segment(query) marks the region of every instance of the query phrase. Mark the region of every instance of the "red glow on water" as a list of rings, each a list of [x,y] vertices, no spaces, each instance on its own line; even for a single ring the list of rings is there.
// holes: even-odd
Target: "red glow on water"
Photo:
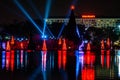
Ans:
[[[102,40],[101,43],[101,49],[102,49],[106,48],[104,46],[104,40]]]
[[[101,55],[101,64],[103,68],[104,66],[104,55]]]
[[[22,66],[23,63],[23,50],[21,50],[20,55],[20,62]]]
[[[91,56],[90,55],[86,55],[85,58],[85,62],[88,64],[92,63],[91,62]]]
[[[12,49],[11,54],[11,71],[15,70],[14,69],[14,59],[15,59],[14,55],[14,51]]]
[[[61,60],[62,56],[62,53],[59,49],[58,51],[58,66],[59,70],[61,67],[61,63],[62,59]]]
[[[10,66],[9,67],[10,63],[10,52],[6,52],[6,70],[8,70]]]
[[[109,70],[110,67],[110,50],[107,50],[106,53],[106,65]],[[104,60],[105,55],[104,54],[104,50],[101,50],[101,64],[103,68],[104,66],[104,62],[105,58]]]
[[[43,40],[43,45],[42,49],[43,51],[47,51],[46,42],[46,40]]]
[[[32,50],[27,50],[28,53],[32,52]]]
[[[47,56],[47,52],[46,51],[42,51],[42,70],[45,71],[46,69],[46,64]]]
[[[91,50],[90,43],[87,43],[87,49],[85,50]]]
[[[45,70],[46,68],[46,52],[44,52],[44,54],[43,59],[44,57],[43,61],[44,65],[43,64]]]
[[[107,67],[109,70],[110,66],[110,55],[107,55]]]
[[[84,57],[84,59],[85,63],[89,65],[90,64],[94,64],[95,60],[95,55],[93,54],[89,51],[88,53],[87,51]]]
[[[66,64],[66,51],[63,51],[63,67],[65,70]]]
[[[82,70],[82,80],[94,80],[95,78],[95,73],[94,69],[86,69],[86,68]]]
[[[10,49],[10,42],[8,40],[6,46],[6,51],[9,51]]]
[[[101,50],[101,54],[104,54],[105,51],[103,50]]]
[[[60,69],[62,66],[64,70],[66,68],[66,64],[67,60],[66,51],[62,51],[58,50],[58,68]]]
[[[110,50],[108,50],[107,49],[106,54],[110,54]]]
[[[74,10],[75,8],[75,6],[73,5],[71,5],[71,10]]]
[[[63,43],[62,50],[67,50],[66,41],[67,40],[63,39]]]

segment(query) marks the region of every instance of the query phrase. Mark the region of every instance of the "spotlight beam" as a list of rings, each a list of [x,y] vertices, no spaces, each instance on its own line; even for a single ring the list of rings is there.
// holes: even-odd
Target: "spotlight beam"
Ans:
[[[43,37],[45,32],[46,26],[46,21],[45,21],[48,17],[49,12],[51,3],[51,0],[47,0],[47,3],[45,13],[45,17],[43,30]]]
[[[32,8],[37,16],[38,16],[41,21],[45,21],[43,19],[43,18],[40,13],[37,9],[36,7],[32,1],[33,0],[27,0],[29,4]],[[50,29],[46,26],[48,31],[49,31],[50,35],[54,37],[54,36]],[[43,23],[44,23],[45,22],[43,22]]]
[[[29,78],[29,80],[35,80],[35,79],[38,75],[38,74],[42,73],[41,69],[41,65],[39,65],[33,73]]]
[[[39,28],[39,27],[30,16],[28,13],[17,0],[14,0],[15,3],[18,7],[24,14],[30,21],[37,29],[42,35],[43,33]]]
[[[65,22],[64,22],[60,31],[58,35],[57,39],[59,39],[65,26]],[[67,14],[66,18],[67,20],[70,15],[71,11],[69,9],[68,16]]]
[[[48,30],[51,35],[51,36],[55,37],[54,36],[50,29],[47,27]]]
[[[41,21],[43,21],[43,19],[40,13],[34,4],[32,0],[27,0],[27,1],[34,11],[37,16],[38,16]]]
[[[77,25],[76,28],[76,32],[79,38],[80,38],[80,33]]]

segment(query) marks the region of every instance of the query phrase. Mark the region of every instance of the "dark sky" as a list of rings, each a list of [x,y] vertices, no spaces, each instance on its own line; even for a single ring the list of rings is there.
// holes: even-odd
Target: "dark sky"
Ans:
[[[75,14],[76,16],[80,16],[82,14],[94,14],[100,16],[98,15],[107,16],[113,17],[116,16],[120,16],[120,8],[119,4],[120,5],[118,1],[120,0],[77,0],[76,3],[75,8],[76,6],[75,10]],[[0,23],[10,23],[16,20],[21,21],[25,20],[26,19],[24,15],[15,4],[13,0],[0,0]],[[70,5],[76,0],[51,0],[52,2],[51,9],[50,7],[50,12],[49,16],[55,16],[57,17],[62,16],[66,16],[70,7]],[[32,2],[35,6],[38,11],[41,15],[43,18],[45,13],[45,8],[47,0],[32,0],[33,1]],[[28,2],[31,1],[31,0],[18,0],[24,7],[34,19],[35,18],[37,17],[34,11],[31,6],[30,6]]]

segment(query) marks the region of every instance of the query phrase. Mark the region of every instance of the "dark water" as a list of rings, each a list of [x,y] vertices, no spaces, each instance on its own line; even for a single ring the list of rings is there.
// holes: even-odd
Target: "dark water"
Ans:
[[[112,50],[114,51],[109,50],[103,51],[105,50],[97,51],[84,51],[86,52],[80,51],[64,51],[60,50],[56,51],[36,51],[32,52],[20,50],[15,50],[17,51],[11,50],[13,51],[1,51],[0,54],[0,80],[116,80],[120,79],[120,50]]]

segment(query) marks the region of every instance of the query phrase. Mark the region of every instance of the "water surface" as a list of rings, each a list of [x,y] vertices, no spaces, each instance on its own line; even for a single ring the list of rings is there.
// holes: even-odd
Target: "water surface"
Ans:
[[[13,50],[9,51],[1,51],[0,54],[0,71],[1,75],[0,76],[0,80],[109,80],[113,79],[115,80],[120,79],[120,50],[110,50],[92,51],[65,51],[61,50],[53,51],[33,51],[31,52],[27,50],[26,51],[22,50]]]

